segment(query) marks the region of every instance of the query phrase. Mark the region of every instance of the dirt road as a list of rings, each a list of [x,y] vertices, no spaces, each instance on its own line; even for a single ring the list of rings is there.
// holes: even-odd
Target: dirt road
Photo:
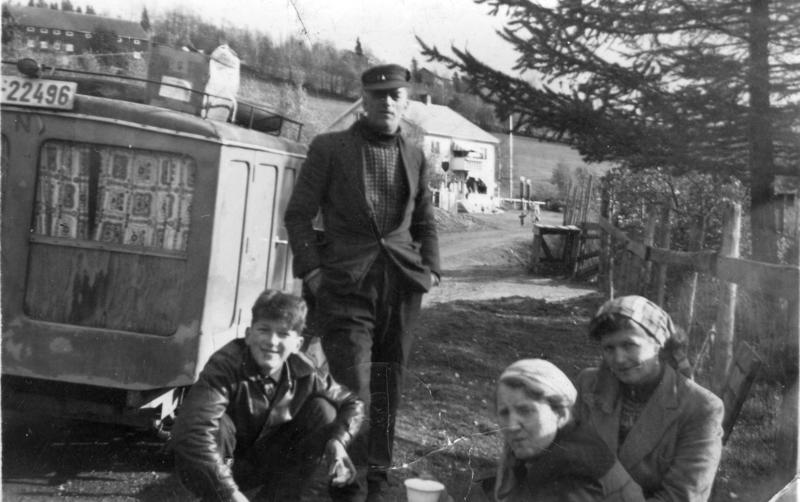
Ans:
[[[492,229],[440,234],[440,253],[443,271],[442,286],[433,290],[423,298],[423,306],[456,300],[483,300],[513,296],[524,296],[552,301],[582,296],[595,291],[591,286],[571,283],[546,277],[538,277],[527,273],[533,236],[530,220],[526,220],[525,225],[520,226],[517,212],[508,212],[494,215],[474,215]],[[542,222],[546,224],[560,224],[562,215],[558,213],[542,212]]]

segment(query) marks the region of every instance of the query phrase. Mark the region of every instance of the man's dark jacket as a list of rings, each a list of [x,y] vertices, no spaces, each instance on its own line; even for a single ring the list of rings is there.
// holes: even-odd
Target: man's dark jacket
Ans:
[[[327,372],[315,366],[313,362],[303,354],[291,354],[284,367],[284,375],[271,402],[267,399],[259,369],[243,339],[237,339],[230,342],[212,355],[202,371],[198,381],[192,387],[183,402],[173,432],[171,447],[175,453],[207,474],[208,478],[214,480],[219,492],[234,492],[237,488],[230,469],[221,456],[217,442],[220,420],[227,413],[236,427],[236,447],[250,447],[259,441],[266,440],[282,425],[291,421],[310,398],[323,397],[338,410],[332,438],[340,440],[346,447],[358,432],[364,419],[364,406],[357,396],[335,382]]]
[[[334,285],[351,285],[360,281],[383,249],[417,291],[424,292],[430,288],[430,272],[440,275],[438,242],[431,195],[427,185],[426,161],[422,150],[398,135],[400,158],[408,181],[409,194],[401,222],[395,229],[381,235],[376,222],[374,210],[365,196],[364,169],[364,148],[366,141],[359,131],[360,123],[347,130],[319,135],[311,143],[307,158],[301,170],[285,214],[285,222],[294,256],[294,275],[300,277],[318,267],[322,267],[326,283]],[[312,224],[320,208],[323,216],[324,238],[319,239]]]

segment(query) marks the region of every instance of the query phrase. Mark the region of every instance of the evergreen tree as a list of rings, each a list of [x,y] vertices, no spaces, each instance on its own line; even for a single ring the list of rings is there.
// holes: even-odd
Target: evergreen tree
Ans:
[[[411,71],[410,69],[412,81],[416,83],[421,83],[421,78],[419,64],[416,58],[412,58],[411,65]]]
[[[711,173],[733,174],[749,184],[754,257],[775,262],[777,251],[770,187],[776,173],[800,174],[800,140],[795,132],[800,125],[800,68],[796,55],[800,49],[800,11],[793,0],[560,0],[556,3],[521,0],[474,0],[492,7],[492,15],[508,11],[509,21],[500,34],[519,54],[514,70],[533,73],[541,84],[499,72],[467,52],[454,48],[452,57],[422,43],[424,55],[461,71],[471,90],[495,105],[500,117],[515,116],[515,130],[538,138],[565,141],[577,147],[588,161],[616,161],[633,169],[659,168],[678,173],[694,170]]]
[[[151,27],[149,16],[146,7],[143,7],[141,14],[140,23],[141,27],[147,32],[149,32]]]
[[[6,44],[12,41],[14,37],[15,28],[12,16],[9,9],[8,4],[2,4],[2,43]]]
[[[71,1],[72,0],[62,0],[61,5],[61,10],[67,12],[69,12],[74,11],[74,7]]]
[[[34,7],[35,5],[34,0],[29,0],[28,3],[28,7]]]
[[[357,37],[355,48],[355,51],[354,51],[357,56],[363,57],[364,55],[363,49],[360,40],[361,39]]]
[[[76,6],[75,11],[77,13],[82,13],[82,9],[81,6]]]
[[[96,15],[96,13],[94,9],[91,5],[87,5],[85,9],[85,13],[89,15]]]

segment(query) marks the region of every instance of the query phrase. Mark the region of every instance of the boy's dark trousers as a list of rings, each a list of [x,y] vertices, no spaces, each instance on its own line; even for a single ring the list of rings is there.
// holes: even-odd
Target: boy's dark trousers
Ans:
[[[253,501],[289,501],[300,500],[300,493],[316,470],[317,465],[324,453],[325,446],[332,435],[332,425],[336,418],[336,409],[326,400],[318,397],[309,399],[295,418],[282,426],[273,433],[251,445],[237,444],[235,426],[227,414],[221,417],[217,440],[221,454],[231,466],[235,480],[241,491],[249,491],[261,487]],[[229,500],[227,493],[219,493],[216,484],[205,475],[203,468],[198,468],[191,460],[175,455],[175,469],[181,483],[204,502],[223,502]]]

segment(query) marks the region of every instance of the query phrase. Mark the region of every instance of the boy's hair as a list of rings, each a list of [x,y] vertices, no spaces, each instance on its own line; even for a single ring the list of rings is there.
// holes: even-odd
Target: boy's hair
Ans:
[[[307,306],[304,300],[300,297],[275,290],[267,289],[259,295],[252,307],[252,315],[251,324],[260,320],[281,321],[286,322],[291,329],[301,334],[305,325],[305,321],[307,312]]]

